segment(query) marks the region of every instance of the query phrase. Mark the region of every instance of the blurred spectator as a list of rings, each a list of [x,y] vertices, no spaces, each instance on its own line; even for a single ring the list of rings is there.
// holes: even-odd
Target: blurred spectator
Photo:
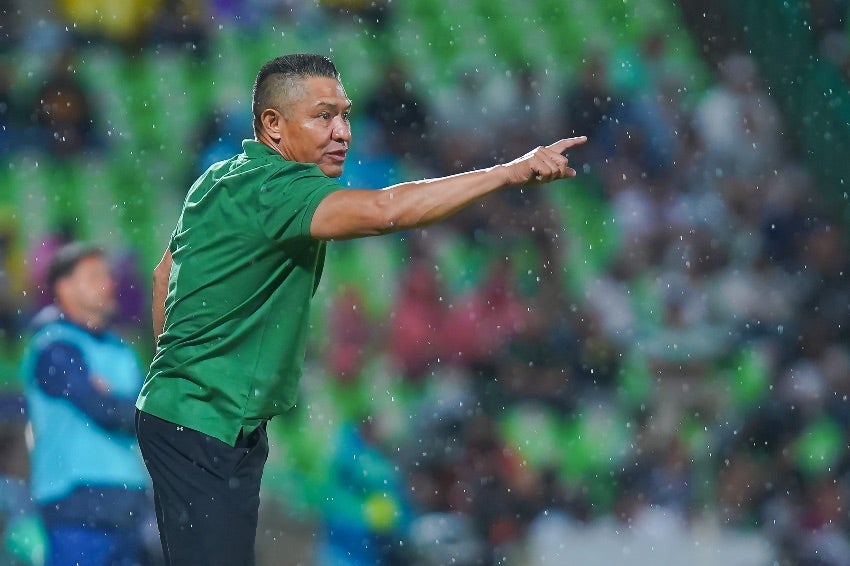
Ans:
[[[501,161],[523,153],[529,148],[566,135],[552,118],[560,110],[553,94],[552,87],[547,81],[547,74],[540,69],[527,64],[508,69],[503,76],[495,75],[485,92],[487,103],[487,119],[493,122],[494,132],[500,142],[495,144],[496,158]],[[575,162],[570,164],[575,168]]]
[[[328,311],[328,321],[326,363],[329,375],[343,381],[352,381],[357,378],[372,353],[369,344],[372,338],[369,321],[366,315],[363,297],[355,286],[348,286],[336,294]]]
[[[838,341],[830,344],[825,347],[819,360],[820,371],[824,377],[826,390],[831,393],[825,401],[826,409],[829,415],[845,429],[850,423],[850,384],[845,378],[850,372],[850,352],[842,345],[844,341]]]
[[[796,263],[797,248],[812,216],[818,214],[816,191],[810,174],[797,164],[791,163],[779,169],[771,181],[770,190],[754,196],[761,222],[759,234],[764,249],[760,251],[765,260],[769,261],[778,268],[786,271],[795,269]]]
[[[850,317],[850,307],[847,302],[848,294],[846,283],[850,266],[850,257],[845,235],[838,225],[827,219],[818,218],[797,238],[796,257],[802,271],[802,278],[808,285],[809,293],[805,304],[816,308],[819,314],[828,317],[836,323],[834,327],[837,330],[843,327],[842,323]]]
[[[16,70],[13,61],[5,57],[0,60],[0,156],[4,156],[19,148],[21,137],[21,120],[13,94],[13,80]]]
[[[107,0],[57,0],[56,4],[60,14],[66,22],[72,24],[74,31],[83,41],[98,40],[106,40],[128,48],[135,48],[143,43],[148,27],[159,11],[162,0],[126,0],[118,3]]]
[[[75,64],[75,51],[66,48],[57,58],[43,80],[34,97],[31,118],[31,123],[34,128],[34,142],[37,148],[47,151],[56,158],[67,158],[89,151],[102,145],[95,128],[94,110],[89,94],[76,75]]]
[[[397,297],[392,307],[392,314],[388,329],[388,352],[404,377],[410,380],[420,380],[426,378],[433,365],[446,356],[450,337],[446,335],[446,320],[448,313],[445,291],[438,280],[434,266],[424,258],[413,258],[401,280]]]
[[[621,134],[612,140],[618,144],[617,155],[629,156],[638,163],[642,172],[656,176],[673,165],[678,148],[676,136],[685,130],[686,113],[684,95],[695,88],[694,69],[684,66],[671,55],[675,52],[669,47],[669,34],[658,30],[651,30],[634,45],[626,44],[609,60],[608,71],[612,88],[623,102],[623,107],[614,114],[615,129]]]
[[[596,164],[612,144],[611,137],[620,130],[610,124],[616,124],[615,116],[622,111],[622,102],[614,92],[612,88],[605,63],[605,57],[598,53],[593,55],[583,64],[575,83],[565,94],[566,112],[562,117],[564,121],[563,131],[570,135],[575,135],[579,132],[588,137],[588,143],[583,147],[570,151],[571,162]]]
[[[205,2],[211,22],[227,22],[228,25],[241,28],[248,34],[253,33],[259,28],[271,21],[279,21],[288,22],[311,31],[322,28],[324,15],[321,7],[316,1],[294,0],[209,0]]]
[[[496,160],[496,151],[501,152],[504,143],[497,143],[497,125],[503,117],[491,115],[490,108],[493,95],[488,87],[490,76],[480,69],[475,68],[457,69],[451,88],[433,98],[433,118],[434,130],[439,132],[440,144],[434,150],[436,161],[435,167],[441,172],[452,173],[459,172],[469,167],[485,167],[492,166]]]
[[[20,338],[25,307],[25,274],[17,224],[14,215],[0,207],[0,341],[6,347],[11,350]]]
[[[527,319],[526,308],[519,297],[509,261],[496,259],[481,283],[467,292],[465,296],[460,298],[451,310],[445,328],[445,335],[451,337],[448,358],[473,371],[485,382],[495,377],[499,351],[519,333]]]
[[[538,498],[542,490],[539,473],[525,464],[516,453],[504,444],[493,421],[485,415],[479,415],[469,421],[465,428],[464,447],[464,456],[458,467],[458,481],[453,490],[454,509],[470,514],[482,540],[486,541],[490,556],[488,561],[495,563],[509,561],[522,541],[529,524],[544,505]]]
[[[172,46],[185,48],[187,52],[203,57],[207,53],[209,40],[206,24],[207,10],[205,0],[159,0],[163,3],[158,9],[156,16],[150,21],[150,25],[147,35],[147,42],[157,47],[164,46]]]
[[[779,134],[781,126],[779,112],[765,90],[761,86],[757,66],[750,55],[734,54],[722,61],[718,67],[719,82],[704,95],[694,113],[695,128],[702,141],[709,160],[714,162],[716,168],[729,174],[750,175],[762,173],[775,166],[779,159]]]
[[[115,292],[117,300],[116,310],[112,321],[115,331],[121,335],[124,339],[134,344],[146,344],[149,330],[148,287],[147,283],[142,276],[140,268],[141,259],[136,250],[129,248],[122,248],[110,257],[109,261],[115,284]]]
[[[139,564],[144,556],[142,530],[148,510],[147,477],[136,443],[134,432],[135,398],[141,386],[142,374],[135,352],[107,329],[116,307],[115,288],[103,251],[80,243],[71,243],[55,252],[48,271],[48,285],[57,302],[39,312],[33,320],[33,334],[21,365],[33,435],[31,484],[34,499],[39,506],[48,537],[48,565],[83,563],[92,565]]]
[[[403,463],[415,512],[409,531],[412,563],[418,566],[435,566],[450,562],[468,566],[487,563],[489,554],[486,539],[481,533],[482,529],[473,517],[478,499],[473,500],[470,483],[480,479],[466,468],[472,456],[466,451],[469,425],[476,416],[476,400],[470,391],[466,375],[453,368],[433,377],[434,391],[420,402],[413,421],[412,436],[419,439],[415,446],[405,446]]]
[[[711,295],[711,307],[718,318],[732,325],[736,330],[754,339],[760,333],[769,332],[773,329],[791,322],[795,311],[800,305],[799,287],[787,277],[787,273],[763,256],[755,258],[751,264],[743,263],[735,263],[715,274],[709,291]]]
[[[368,25],[372,25],[376,27],[382,27],[391,15],[392,0],[318,0],[318,4],[327,10],[335,13],[339,16],[350,15],[356,16],[358,20]]]
[[[27,277],[29,285],[28,293],[31,303],[29,307],[33,313],[55,302],[48,284],[48,274],[49,266],[53,256],[59,248],[75,240],[74,229],[72,223],[63,223],[54,230],[35,240],[28,251],[26,262],[28,269]]]
[[[472,566],[488,563],[489,556],[484,543],[477,534],[471,518],[461,513],[445,512],[435,512],[426,514],[416,519],[411,528],[411,553],[413,557],[411,564],[415,566],[439,566],[451,563],[460,566]]]
[[[524,323],[498,356],[497,380],[502,385],[505,402],[510,403],[532,400],[548,403],[560,410],[571,408],[577,389],[574,371],[576,360],[574,348],[576,341],[575,332],[555,304],[536,301],[529,308]]]
[[[680,523],[687,523],[694,508],[694,472],[687,448],[681,438],[671,435],[658,453],[651,454],[652,462],[641,490],[644,498],[653,505],[663,508],[672,516],[677,516]]]
[[[810,27],[812,31],[816,42],[820,40],[823,36],[831,32],[836,31],[846,33],[847,14],[850,9],[850,2],[847,0],[810,0],[807,3],[811,18],[811,22]]]
[[[326,499],[322,509],[324,531],[317,549],[317,566],[401,566],[409,564],[406,542],[410,511],[403,482],[391,460],[383,454],[375,437],[371,417],[367,417],[360,423],[345,423],[339,430],[325,488]]]
[[[589,140],[598,139],[597,133],[600,127],[610,121],[619,103],[613,93],[606,68],[604,56],[597,54],[588,60],[581,69],[577,82],[567,95],[567,106],[566,125],[571,135],[580,135],[576,132],[586,132]]]
[[[399,158],[409,158],[414,155],[417,159],[427,158],[429,153],[422,150],[429,145],[430,128],[429,123],[430,117],[428,105],[423,97],[417,92],[401,61],[392,60],[387,63],[383,73],[383,80],[365,102],[365,114],[382,130],[386,148]]]
[[[830,62],[836,67],[843,77],[845,81],[850,81],[850,42],[844,30],[833,30],[825,33],[819,44],[819,49],[825,60]]]
[[[849,496],[847,483],[831,476],[827,476],[810,483],[803,495],[809,504],[802,516],[799,534],[797,558],[801,564],[816,564],[826,566],[838,566],[850,562],[850,543],[846,535],[849,524],[841,502]]]
[[[13,50],[18,44],[22,30],[21,21],[25,15],[18,9],[16,0],[2,0],[0,3],[0,34],[0,53],[6,53]]]
[[[243,125],[250,122],[244,111],[238,108],[216,108],[203,119],[199,130],[198,139],[197,163],[193,169],[187,172],[188,176],[193,180],[213,164],[223,160],[240,151],[242,140],[252,137],[250,130]]]
[[[615,157],[607,167],[604,175],[607,203],[610,207],[612,220],[618,231],[619,247],[630,257],[630,261],[642,267],[648,267],[647,262],[651,264],[659,260],[656,250],[663,244],[667,228],[663,223],[658,186],[649,184],[632,160]]]

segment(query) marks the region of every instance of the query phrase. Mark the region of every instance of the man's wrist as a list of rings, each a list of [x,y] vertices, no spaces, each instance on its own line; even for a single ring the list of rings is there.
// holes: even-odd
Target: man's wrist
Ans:
[[[511,172],[509,166],[506,164],[499,164],[487,169],[488,174],[492,176],[497,183],[499,188],[503,188],[514,184],[511,178]]]

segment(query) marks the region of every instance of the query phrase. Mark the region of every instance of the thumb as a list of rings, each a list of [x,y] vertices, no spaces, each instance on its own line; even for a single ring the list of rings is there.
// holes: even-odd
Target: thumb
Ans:
[[[587,136],[579,136],[559,140],[546,147],[560,154],[562,154],[571,147],[585,143],[587,140]]]

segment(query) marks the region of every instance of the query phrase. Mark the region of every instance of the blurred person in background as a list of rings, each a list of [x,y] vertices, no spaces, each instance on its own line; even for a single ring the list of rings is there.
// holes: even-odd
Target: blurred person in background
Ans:
[[[332,14],[334,14],[342,19],[353,16],[364,23],[378,28],[383,27],[392,16],[392,7],[391,0],[319,0],[317,4]]]
[[[147,37],[148,44],[156,46],[175,46],[182,47],[188,52],[200,57],[206,55],[209,47],[209,35],[206,23],[209,17],[207,3],[201,0],[164,0],[158,9],[156,15],[151,19]]]
[[[566,111],[563,117],[564,123],[561,127],[568,132],[584,132],[591,139],[590,143],[571,154],[575,162],[596,164],[603,160],[611,142],[611,136],[618,131],[612,125],[615,121],[618,113],[622,111],[623,102],[612,86],[605,62],[605,55],[593,52],[581,69],[576,80],[564,94],[566,102]]]
[[[135,399],[141,386],[143,375],[134,350],[108,329],[116,307],[115,286],[106,257],[100,248],[74,241],[58,250],[49,265],[47,281],[56,302],[40,311],[32,322],[32,335],[22,360],[21,370],[33,436],[31,452],[31,487],[34,500],[39,506],[48,539],[47,565],[140,565],[143,553],[142,519],[148,508],[148,481],[133,433]]]
[[[59,249],[75,240],[75,227],[71,221],[62,221],[54,228],[42,235],[37,236],[28,246],[24,263],[26,267],[27,293],[29,297],[29,307],[33,313],[54,303],[54,299],[48,285],[48,273],[51,259]]]
[[[768,171],[779,165],[781,158],[780,134],[782,126],[780,112],[764,87],[756,61],[749,55],[735,53],[727,57],[718,67],[718,83],[703,95],[694,112],[693,125],[705,149],[706,157],[713,160],[717,167],[729,173],[740,175],[753,175]]]
[[[73,23],[74,33],[79,36],[81,42],[104,40],[126,48],[130,52],[145,41],[147,33],[151,24],[161,10],[165,10],[163,0],[126,0],[122,2],[111,2],[107,0],[57,0],[55,9],[66,22]],[[176,18],[180,13],[172,10],[171,14]]]
[[[398,292],[393,305],[386,347],[397,369],[406,380],[419,381],[426,379],[430,372],[447,353],[451,336],[446,333],[445,323],[449,309],[443,299],[445,291],[433,267],[428,265],[428,259],[423,256],[414,256],[401,279]]]
[[[154,273],[153,321],[157,351],[137,403],[137,434],[153,484],[161,539],[168,564],[253,565],[261,480],[268,453],[266,421],[289,410],[295,401],[305,356],[311,299],[323,272],[326,241],[386,234],[437,223],[489,194],[511,186],[534,185],[576,176],[562,152],[586,141],[580,136],[537,148],[508,163],[448,177],[396,184],[380,190],[343,189],[336,180],[342,173],[352,139],[350,120],[351,104],[333,62],[320,55],[296,54],[272,59],[259,70],[253,90],[254,140],[244,140],[242,153],[212,166],[192,185],[168,247]]]
[[[401,61],[390,61],[384,70],[384,79],[366,101],[364,113],[379,126],[386,140],[393,140],[386,146],[397,158],[404,158],[421,153],[416,150],[429,142],[430,131],[428,121],[429,111],[428,104],[414,88]]]
[[[354,286],[347,286],[338,293],[329,307],[327,336],[328,342],[326,363],[329,374],[340,381],[353,381],[359,376],[367,362],[371,352],[370,343],[372,335],[362,292]]]
[[[356,415],[344,421],[335,437],[328,440],[335,447],[327,471],[328,476],[323,491],[328,495],[324,498],[322,509],[324,528],[318,543],[316,565],[321,566],[401,566],[411,563],[404,543],[405,535],[411,516],[410,502],[407,501],[406,486],[398,467],[388,456],[377,431],[377,424],[370,416]]]
[[[76,75],[75,51],[66,48],[60,55],[52,66],[37,92],[32,103],[31,124],[33,128],[33,143],[39,148],[46,148],[55,158],[69,158],[99,148],[103,141],[97,135],[94,123],[94,110],[91,95]]]
[[[13,351],[18,341],[22,324],[26,283],[25,279],[26,275],[24,265],[19,227],[13,211],[4,207],[0,207],[0,344],[9,351]]]
[[[13,61],[5,57],[0,60],[0,155],[9,155],[16,149],[20,134],[20,118],[13,94],[13,84],[17,69]]]

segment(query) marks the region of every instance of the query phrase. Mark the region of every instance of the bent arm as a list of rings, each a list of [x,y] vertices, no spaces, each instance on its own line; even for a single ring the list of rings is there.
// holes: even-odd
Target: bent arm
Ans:
[[[585,142],[584,137],[562,140],[546,147],[540,147],[507,164],[440,178],[397,184],[378,191],[353,189],[336,191],[323,199],[314,213],[311,223],[311,236],[323,240],[353,238],[382,234],[424,226],[443,220],[483,197],[506,186],[537,184],[575,176],[575,171],[568,167],[568,160],[562,153],[570,147]]]
[[[166,249],[165,253],[153,272],[152,314],[154,343],[157,347],[159,337],[164,328],[165,310],[165,300],[168,289],[168,283],[172,262],[172,258],[170,250]]]
[[[115,396],[94,385],[92,374],[79,348],[71,343],[63,342],[54,342],[41,351],[37,357],[35,373],[38,385],[43,392],[52,397],[64,398],[105,430],[122,432],[128,434],[134,434],[135,397],[131,398]]]

